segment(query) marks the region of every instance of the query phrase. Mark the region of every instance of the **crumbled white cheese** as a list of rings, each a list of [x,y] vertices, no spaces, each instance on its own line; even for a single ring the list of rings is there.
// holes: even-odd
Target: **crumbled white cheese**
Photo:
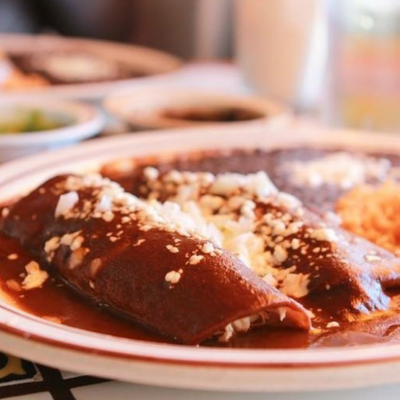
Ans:
[[[253,325],[262,324],[268,319],[268,314],[264,313],[257,314],[242,318],[236,320],[224,327],[224,331],[217,334],[219,342],[225,343],[236,333],[244,333],[248,331]],[[276,311],[279,315],[282,320],[286,317],[286,307],[279,307]],[[275,312],[275,310],[271,311]]]
[[[336,242],[338,239],[337,235],[333,229],[329,228],[316,228],[311,232],[310,236],[311,238],[319,241],[323,241]]]
[[[233,253],[247,266],[274,286],[280,289],[289,273],[296,275],[293,269],[286,268],[282,273],[281,265],[289,258],[289,248],[299,249],[301,245],[300,239],[291,237],[288,241],[286,237],[298,234],[304,223],[293,215],[299,215],[302,207],[301,202],[291,195],[277,192],[275,188],[264,173],[244,175],[238,174],[223,174],[205,179],[202,174],[175,171],[164,176],[160,175],[156,182],[149,183],[148,191],[158,190],[161,182],[164,186],[164,190],[170,195],[169,200],[175,202],[175,208],[179,205],[181,209],[189,214],[189,220],[185,221],[185,226],[193,228],[193,220],[198,232],[200,231],[213,242],[214,252],[209,244],[200,250],[204,254],[216,255],[222,251],[214,248],[215,244]],[[266,199],[283,211],[271,212],[264,215],[257,213],[257,201],[262,203]],[[176,219],[176,211],[170,206],[171,210],[165,218]],[[178,188],[167,186],[170,181],[180,182]],[[306,295],[307,291],[303,287],[298,290],[299,295]],[[263,182],[264,188],[258,190],[257,182]],[[255,231],[261,227],[261,235]],[[272,247],[271,251],[266,250],[266,246]],[[192,258],[189,262],[193,262],[198,259]]]
[[[250,318],[246,317],[244,318],[238,319],[232,322],[232,326],[234,331],[237,332],[247,332],[250,328],[251,323],[250,322]]]
[[[216,195],[230,196],[242,190],[258,197],[264,197],[277,192],[277,190],[275,186],[264,172],[257,172],[259,173],[245,175],[233,173],[229,173],[217,175],[209,189],[209,193]]]
[[[286,318],[287,312],[287,308],[285,307],[280,307],[278,308],[279,316],[280,321],[282,321]]]
[[[249,200],[245,200],[242,205],[240,209],[240,214],[245,217],[253,219],[255,217],[254,212],[256,205],[253,201]]]
[[[179,251],[178,247],[172,245],[168,245],[166,246],[167,250],[168,250],[172,253],[179,253]]]
[[[301,244],[300,240],[297,238],[293,238],[291,242],[291,248],[294,250],[296,250],[300,248],[300,244]]]
[[[288,174],[294,184],[300,186],[318,187],[324,184],[330,184],[338,186],[344,189],[348,189],[357,185],[364,183],[369,179],[383,179],[389,175],[391,164],[388,159],[381,158],[379,159],[367,156],[347,153],[343,152],[330,153],[320,158],[309,161],[294,161],[286,163],[283,168]]]
[[[157,179],[159,175],[159,172],[156,168],[152,167],[146,167],[143,171],[143,173],[146,179],[151,180],[155,180]]]
[[[276,196],[276,201],[280,206],[289,210],[292,210],[301,207],[302,205],[301,201],[299,199],[292,195],[284,192],[278,192]]]
[[[44,250],[47,255],[48,262],[49,260],[50,262],[54,255],[54,253],[58,248],[60,244],[61,238],[57,236],[55,236],[48,240],[45,244]]]
[[[61,245],[65,245],[71,247],[75,239],[79,237],[81,235],[82,231],[80,230],[74,232],[65,234],[61,237],[60,242]],[[56,241],[55,237],[50,240],[50,243],[48,242],[46,242],[46,246],[49,243],[49,247],[52,244],[51,241],[52,240]]]
[[[312,319],[316,317],[316,316],[310,309],[306,309],[306,312],[308,316]]]
[[[309,274],[300,274],[302,273],[297,274],[289,273],[283,281],[280,287],[280,291],[285,294],[291,297],[298,298],[302,298],[308,294]]]
[[[73,208],[79,200],[79,196],[77,192],[75,191],[71,191],[60,196],[55,210],[55,217],[57,218],[66,214],[71,210],[73,209]]]
[[[293,297],[302,297],[307,294],[308,276],[296,273],[296,267],[282,268],[283,264],[289,259],[289,250],[303,248],[300,237],[293,237],[303,229],[303,223],[297,216],[302,204],[292,196],[277,192],[265,173],[244,175],[236,174],[223,174],[215,176],[207,173],[178,172],[174,171],[164,175],[153,169],[146,169],[147,180],[145,192],[157,191],[162,187],[170,194],[168,202],[160,203],[151,196],[146,202],[124,192],[120,186],[98,175],[68,178],[64,190],[75,191],[81,188],[93,187],[98,194],[93,202],[83,207],[84,210],[75,209],[69,214],[75,218],[102,218],[106,220],[109,212],[114,218],[119,212],[126,222],[134,220],[143,232],[156,228],[186,236],[193,235],[198,238],[207,240],[187,261],[187,265],[198,265],[207,255],[214,256],[223,253],[218,247],[225,249],[236,255],[247,266],[275,287],[286,292]],[[263,216],[258,210],[264,203],[273,205],[272,210]],[[171,244],[166,248],[175,254],[180,248]],[[118,240],[118,234],[109,232],[109,240]],[[139,239],[133,246],[140,245],[143,241]],[[65,243],[69,237],[60,239]],[[83,244],[76,243],[77,248]]]
[[[267,273],[263,278],[263,280],[267,282],[270,285],[274,287],[276,287],[278,286],[278,282],[276,278],[274,277],[272,273]]]
[[[236,193],[241,186],[244,186],[244,179],[243,175],[237,174],[225,174],[217,177],[213,183],[210,188],[210,193],[216,195],[229,196]]]
[[[326,328],[335,328],[340,327],[340,324],[338,322],[334,321],[330,322],[326,325]]]
[[[206,195],[201,196],[199,200],[199,204],[202,210],[207,213],[211,214],[220,208],[224,203],[225,202],[223,198],[218,196],[210,195],[206,194]],[[229,201],[229,203],[232,199],[232,197]],[[240,207],[241,203],[240,205],[237,207]]]
[[[165,276],[165,281],[168,283],[172,284],[176,284],[180,281],[183,271],[181,268],[180,270],[176,271],[169,271]]]
[[[287,260],[288,256],[288,254],[287,250],[280,245],[276,245],[278,246],[275,246],[273,255],[278,264],[282,264],[283,263]]]
[[[136,241],[133,245],[133,247],[139,246],[146,241],[144,240],[146,239],[140,238],[142,239],[138,239],[137,242]]]
[[[47,272],[41,269],[38,263],[34,261],[32,261],[25,266],[27,274],[25,278],[22,283],[22,288],[25,290],[29,290],[42,287],[42,286],[49,276]]]
[[[100,199],[97,203],[94,210],[95,213],[100,213],[104,212],[111,211],[112,207],[112,200],[110,197],[110,196],[103,194],[100,198]]]
[[[114,218],[114,213],[111,211],[109,210],[105,212],[102,216],[103,220],[107,222],[111,222]]]
[[[245,190],[249,192],[254,194],[258,198],[262,198],[270,195],[277,192],[277,188],[272,182],[266,173],[262,171],[252,174],[248,174],[248,181],[247,186]]]
[[[206,254],[210,254],[210,253],[214,252],[215,249],[213,244],[211,242],[207,242],[205,243],[204,243],[201,249],[202,252]]]
[[[7,256],[8,261],[9,260],[16,260],[18,259],[18,255],[19,254],[13,253]]]
[[[225,343],[229,341],[234,334],[234,329],[232,325],[233,324],[228,324],[225,328],[223,332],[218,338],[221,343]]]
[[[200,263],[204,258],[204,256],[203,255],[199,255],[193,254],[189,259],[188,263],[191,265],[196,265]]]

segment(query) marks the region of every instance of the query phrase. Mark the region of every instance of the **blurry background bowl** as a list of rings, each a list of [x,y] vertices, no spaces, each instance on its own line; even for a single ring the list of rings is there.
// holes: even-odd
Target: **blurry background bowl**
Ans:
[[[0,101],[0,162],[7,161],[43,150],[55,148],[75,143],[98,134],[104,125],[104,118],[101,112],[94,107],[84,104],[73,102],[49,101],[42,100],[33,102],[7,101]],[[21,132],[28,129],[30,132]]]
[[[187,89],[181,89],[168,87],[160,88],[149,87],[129,90],[115,93],[106,98],[103,104],[104,108],[114,117],[118,118],[129,124],[131,128],[140,129],[159,129],[198,126],[237,124],[249,124],[262,123],[277,126],[287,122],[290,117],[288,111],[281,106],[262,98],[246,96],[239,96]]]

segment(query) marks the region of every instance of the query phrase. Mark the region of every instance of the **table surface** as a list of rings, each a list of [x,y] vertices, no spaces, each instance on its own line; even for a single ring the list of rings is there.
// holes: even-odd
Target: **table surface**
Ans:
[[[172,389],[116,382],[94,377],[82,376],[71,373],[63,372],[0,353],[0,399],[33,400],[125,400],[129,399],[152,400],[181,400],[185,399],[202,400],[237,400],[241,399],[252,400],[359,400],[398,400],[400,396],[400,384],[363,389],[331,392],[262,394],[216,392]],[[188,66],[177,73],[157,83],[161,85],[194,88],[217,91],[227,93],[248,95],[252,93],[241,80],[239,72],[233,65],[221,63],[196,63]]]
[[[61,372],[51,368],[35,365],[26,361],[22,361],[14,357],[7,357],[0,355],[0,399],[35,400],[124,400],[132,399],[143,400],[237,400],[364,400],[398,400],[400,395],[400,384],[354,390],[325,392],[303,393],[235,393],[187,390],[165,388],[116,382],[88,376],[81,376],[70,373]]]

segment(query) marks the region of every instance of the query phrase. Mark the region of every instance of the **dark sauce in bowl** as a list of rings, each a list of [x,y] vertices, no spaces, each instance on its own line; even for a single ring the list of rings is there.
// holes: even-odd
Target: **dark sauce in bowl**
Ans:
[[[232,106],[230,107],[204,107],[172,108],[164,110],[160,115],[163,118],[187,121],[192,122],[239,122],[256,120],[267,117],[266,114],[259,111],[248,108]]]

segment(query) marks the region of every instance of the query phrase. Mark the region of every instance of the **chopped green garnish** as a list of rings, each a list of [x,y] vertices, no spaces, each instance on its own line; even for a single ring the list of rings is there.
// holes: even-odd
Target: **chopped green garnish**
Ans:
[[[0,112],[0,134],[9,133],[15,134],[22,133],[28,133],[42,131],[46,131],[61,128],[69,125],[73,122],[72,119],[65,116],[47,113],[35,109],[31,110],[18,110],[8,113],[4,117]]]

